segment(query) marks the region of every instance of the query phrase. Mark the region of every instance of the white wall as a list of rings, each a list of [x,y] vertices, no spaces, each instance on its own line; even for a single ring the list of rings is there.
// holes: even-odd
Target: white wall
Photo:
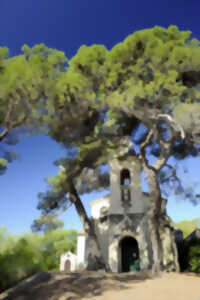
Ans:
[[[77,246],[77,268],[84,267],[85,263],[85,250],[86,242],[86,238],[84,234],[80,234],[82,235],[78,235]]]
[[[66,260],[70,260],[71,264],[71,270],[69,271],[73,271],[72,272],[76,270],[77,266],[77,256],[74,254],[70,252],[69,252],[62,254],[60,258],[60,271],[65,271],[65,264]]]
[[[91,214],[94,219],[98,219],[100,216],[100,211],[102,207],[110,208],[109,207],[110,205],[109,200],[109,196],[105,196],[101,198],[94,201],[90,203],[91,209]]]

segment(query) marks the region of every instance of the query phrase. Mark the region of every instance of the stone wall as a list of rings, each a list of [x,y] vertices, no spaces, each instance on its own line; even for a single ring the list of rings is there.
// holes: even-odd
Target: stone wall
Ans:
[[[138,244],[139,251],[140,265],[140,270],[144,270],[148,269],[151,263],[152,257],[149,240],[148,239],[148,235],[146,231],[146,223],[144,218],[144,214],[137,214],[119,215],[113,214],[115,215],[109,215],[109,264],[113,272],[121,272],[121,257],[119,245],[121,240],[126,237],[132,237],[136,239]]]
[[[110,203],[109,214],[124,214],[124,208],[122,204],[122,189],[120,179],[121,172],[125,169],[129,170],[130,174],[130,184],[128,185],[130,192],[130,198],[129,213],[142,213],[146,210],[147,206],[147,198],[143,196],[141,185],[141,167],[138,159],[132,157],[128,157],[126,161],[114,160],[110,162],[110,196],[111,194]]]
[[[152,253],[151,244],[148,238],[147,226],[144,214],[128,214],[124,215],[120,214],[109,215],[103,216],[97,220],[98,219],[94,220],[96,233],[97,235],[104,258],[109,265],[112,272],[121,272],[121,266],[120,241],[125,237],[132,237],[136,239],[138,244],[140,260],[140,269],[145,270],[149,269],[152,262]]]

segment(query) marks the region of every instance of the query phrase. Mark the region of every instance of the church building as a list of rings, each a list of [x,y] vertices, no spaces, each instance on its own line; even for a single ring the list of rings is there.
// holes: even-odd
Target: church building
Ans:
[[[110,194],[91,202],[91,218],[94,224],[95,230],[104,259],[109,266],[112,272],[124,272],[146,270],[150,268],[152,264],[152,255],[151,244],[149,237],[147,221],[145,215],[148,209],[149,198],[147,193],[142,192],[141,171],[141,165],[137,157],[129,155],[124,160],[114,159],[110,162]],[[71,271],[83,269],[87,264],[92,249],[89,249],[89,243],[87,235],[82,231],[78,234],[77,249],[77,256],[67,253],[62,255],[60,263],[60,270],[65,270],[66,262],[69,270],[72,265]]]
[[[122,149],[118,153],[118,157],[113,158],[109,163],[110,167],[110,194],[91,202],[91,217],[102,254],[106,263],[112,272],[123,272],[151,270],[153,263],[153,256],[152,245],[149,233],[147,219],[147,213],[150,199],[148,193],[142,192],[141,164],[138,158],[134,153],[130,151],[122,144]],[[69,252],[61,255],[60,262],[60,270],[75,271],[81,270],[87,267],[90,258],[93,253],[90,239],[84,231],[78,233],[77,250],[77,255]],[[165,246],[163,252],[165,266],[168,266],[168,271],[176,271],[173,262],[173,257],[177,257],[177,250],[167,234],[162,237]],[[172,231],[172,240],[179,244],[179,236],[180,230],[176,231],[172,221],[166,214],[168,220],[167,227],[168,232]],[[163,199],[164,210],[165,212],[166,199]]]

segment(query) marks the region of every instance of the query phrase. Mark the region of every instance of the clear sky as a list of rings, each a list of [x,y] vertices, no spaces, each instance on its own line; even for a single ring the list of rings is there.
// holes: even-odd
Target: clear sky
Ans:
[[[0,0],[0,46],[8,46],[11,56],[20,54],[21,47],[25,44],[31,46],[42,43],[49,47],[64,51],[67,58],[71,58],[81,45],[103,44],[109,49],[135,31],[152,27],[156,25],[167,27],[171,25],[177,25],[179,29],[192,31],[192,36],[200,39],[200,24],[199,20],[200,2],[196,0],[183,1],[177,0],[160,1],[154,0],[143,0],[137,1],[129,0],[35,0]],[[5,225],[9,232],[18,234],[29,231],[33,219],[39,217],[40,213],[36,208],[38,200],[37,194],[46,190],[45,177],[56,175],[58,169],[52,163],[65,152],[62,148],[48,137],[42,135],[22,138],[19,144],[11,148],[21,155],[21,159],[10,164],[7,172],[0,177],[0,226]],[[170,216],[175,221],[200,217],[200,205],[195,206],[184,201],[177,202],[170,198],[167,208]],[[74,208],[70,208],[62,217],[65,223],[65,228],[81,229],[81,225]],[[188,182],[192,181],[199,182],[199,175],[200,159],[190,159],[185,162],[190,171],[186,180]],[[87,209],[89,212],[89,202],[100,196],[94,193],[83,197]]]

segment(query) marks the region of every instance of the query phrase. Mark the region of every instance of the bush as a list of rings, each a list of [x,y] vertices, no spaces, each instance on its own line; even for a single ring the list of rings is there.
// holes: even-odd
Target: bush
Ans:
[[[40,270],[40,265],[41,265],[39,261],[35,260],[35,255],[27,241],[23,238],[19,239],[14,248],[0,254],[0,291],[4,290],[6,288],[10,287],[15,284],[21,280],[26,278],[30,276],[39,270]]]
[[[76,237],[77,235],[75,230],[63,230],[65,229],[53,230],[44,234],[37,234],[29,233],[17,238],[9,235],[9,240],[4,231],[0,229],[0,246],[0,292],[16,284],[20,281],[30,276],[39,271],[58,270],[60,259],[60,255],[67,251],[75,252],[76,246]]]
[[[70,230],[56,229],[58,230],[53,230],[46,233],[42,235],[42,249],[41,247],[42,253],[42,258],[43,256],[42,262],[43,270],[47,271],[48,270],[55,270],[59,268],[60,259],[60,255],[64,253],[65,252],[70,251],[74,253],[76,250],[76,246],[77,234],[75,230]]]
[[[200,273],[200,245],[197,245],[190,247],[189,252],[189,266],[191,271],[193,272]]]

